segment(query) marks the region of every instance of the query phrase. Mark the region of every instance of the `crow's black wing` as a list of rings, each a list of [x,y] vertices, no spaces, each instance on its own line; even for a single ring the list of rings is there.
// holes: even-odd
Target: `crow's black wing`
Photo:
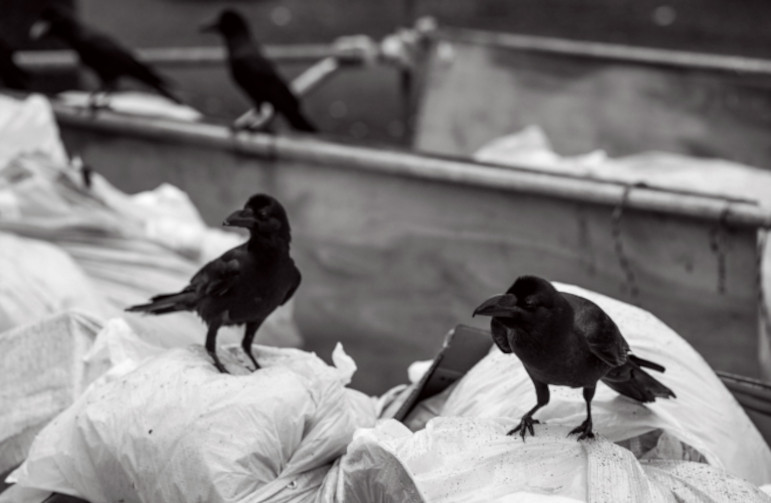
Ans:
[[[592,353],[611,367],[615,367],[625,364],[628,358],[629,347],[613,320],[598,306],[585,298],[570,294],[562,293],[574,309],[574,330],[585,338]]]

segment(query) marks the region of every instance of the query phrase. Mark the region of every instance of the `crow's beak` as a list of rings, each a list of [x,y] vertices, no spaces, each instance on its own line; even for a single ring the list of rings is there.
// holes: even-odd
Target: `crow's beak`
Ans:
[[[43,20],[37,20],[31,27],[29,31],[29,37],[34,40],[37,40],[49,33],[51,26],[50,22]]]
[[[243,209],[234,212],[223,221],[223,226],[239,227],[243,227],[248,228],[252,226],[256,223],[256,218],[255,220],[252,210]]]
[[[472,316],[480,315],[485,316],[510,316],[514,307],[516,306],[516,296],[509,294],[504,294],[489,298],[476,308]]]
[[[217,19],[213,19],[204,23],[199,26],[199,33],[214,33],[219,32],[219,24]]]

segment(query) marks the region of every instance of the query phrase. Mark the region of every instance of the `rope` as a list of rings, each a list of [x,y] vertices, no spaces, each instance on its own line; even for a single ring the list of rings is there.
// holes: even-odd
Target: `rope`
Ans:
[[[625,251],[622,239],[622,232],[621,221],[631,192],[633,188],[645,187],[644,182],[637,182],[625,186],[620,200],[613,210],[611,217],[611,231],[614,244],[614,248],[622,271],[625,277],[626,283],[629,288],[629,292],[632,299],[638,298],[639,290],[637,283],[636,276],[629,259]]]

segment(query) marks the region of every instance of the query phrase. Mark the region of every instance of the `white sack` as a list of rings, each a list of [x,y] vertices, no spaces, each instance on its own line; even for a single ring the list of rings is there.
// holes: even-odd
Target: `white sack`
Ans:
[[[23,461],[35,436],[47,422],[66,408],[83,392],[87,385],[108,368],[99,361],[88,363],[83,359],[101,326],[95,318],[79,312],[69,312],[49,317],[0,334],[0,366],[4,375],[0,382],[0,473],[6,472]]]
[[[443,503],[532,502],[561,503],[583,501],[615,503],[636,501],[649,503],[666,502],[770,502],[771,498],[751,484],[707,465],[688,462],[640,462],[627,450],[599,437],[592,441],[578,442],[567,434],[570,428],[556,425],[540,426],[535,437],[524,442],[518,437],[506,436],[511,423],[507,419],[437,418],[428,423],[425,429],[413,434],[407,428],[392,420],[380,423],[376,428],[357,431],[345,457],[356,455],[359,460],[357,473],[376,468],[378,462],[383,474],[379,481],[383,487],[394,487],[393,498],[377,498],[372,501],[399,501]],[[408,473],[407,486],[414,484],[419,494],[405,494],[391,478],[391,473]]]
[[[77,402],[47,426],[36,439],[26,463],[11,476],[22,486],[69,493],[92,501],[234,502],[239,501],[312,501],[333,461],[344,451],[355,429],[375,424],[375,402],[345,386],[354,370],[339,351],[336,357],[342,368],[329,367],[314,355],[297,350],[255,346],[255,355],[263,368],[251,374],[243,363],[246,359],[240,348],[217,351],[233,375],[219,374],[201,346],[160,352],[142,342],[120,320],[111,322],[100,336],[116,339],[97,344],[109,347],[115,366],[106,376],[92,385]]]

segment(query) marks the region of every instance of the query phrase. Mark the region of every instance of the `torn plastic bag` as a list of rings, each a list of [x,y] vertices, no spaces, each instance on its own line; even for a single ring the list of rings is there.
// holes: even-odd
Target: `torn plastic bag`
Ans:
[[[555,283],[559,290],[584,297],[596,303],[614,320],[636,355],[664,365],[666,373],[650,372],[677,394],[675,399],[661,399],[645,405],[621,396],[600,382],[591,406],[594,430],[614,442],[628,441],[657,430],[665,433],[653,439],[661,442],[660,458],[672,455],[672,437],[682,443],[679,453],[689,459],[694,457],[690,448],[703,455],[710,464],[757,484],[771,482],[771,452],[760,434],[739,404],[704,360],[685,340],[647,311],[578,287]],[[509,417],[509,429],[517,424],[521,416],[535,404],[534,388],[520,360],[514,355],[505,355],[495,348],[453,386],[440,395],[429,399],[433,404],[420,410],[438,410],[442,416],[482,417]],[[538,411],[536,418],[551,425],[578,426],[585,418],[586,410],[581,390],[552,386],[550,403]],[[539,437],[542,426],[535,425],[535,434]],[[634,447],[634,442],[627,442],[627,446]]]
[[[70,405],[85,389],[90,382],[108,369],[101,361],[86,362],[84,358],[101,326],[100,322],[91,316],[80,312],[68,312],[55,315],[0,334],[0,366],[3,370],[3,378],[0,382],[0,467],[0,473],[5,473],[23,461],[36,434],[54,417]]]
[[[99,336],[116,338],[107,344],[116,364],[104,377],[96,381],[72,406],[53,421],[38,435],[24,464],[10,477],[21,486],[70,494],[92,501],[163,502],[312,501],[333,461],[343,453],[356,427],[371,427],[375,420],[375,401],[345,386],[353,371],[351,361],[338,352],[336,358],[342,368],[330,367],[312,354],[296,350],[255,346],[255,355],[263,368],[254,373],[248,372],[241,348],[219,349],[220,358],[233,375],[219,373],[201,346],[160,352],[139,340],[121,320],[111,322]]]
[[[430,421],[425,429],[415,433],[393,420],[381,422],[375,428],[358,430],[341,463],[345,465],[346,458],[355,456],[357,461],[348,468],[349,474],[372,473],[375,479],[369,481],[369,487],[393,488],[394,493],[389,500],[387,490],[376,494],[372,501],[399,501],[443,503],[459,502],[552,502],[557,503],[583,501],[615,503],[623,501],[658,502],[771,502],[770,498],[756,486],[708,465],[688,462],[652,461],[639,462],[629,451],[599,436],[591,441],[579,442],[567,435],[571,428],[555,425],[541,425],[536,436],[524,442],[519,438],[505,435],[511,425],[508,419],[437,418]],[[407,482],[417,488],[417,494],[400,492],[398,481],[391,478],[394,473],[409,473]],[[367,501],[355,498],[349,501]]]

